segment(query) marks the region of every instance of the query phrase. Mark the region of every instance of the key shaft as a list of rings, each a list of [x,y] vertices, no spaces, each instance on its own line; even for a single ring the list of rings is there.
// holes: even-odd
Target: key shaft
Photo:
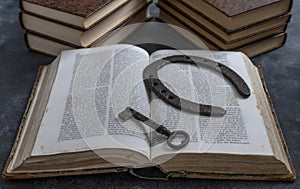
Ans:
[[[160,124],[159,124],[146,116],[135,110],[129,107],[127,107],[124,111],[119,114],[119,117],[123,120],[121,121],[126,121],[132,117],[150,127],[156,131],[157,132],[165,136],[170,137],[170,135],[173,133],[164,126]]]

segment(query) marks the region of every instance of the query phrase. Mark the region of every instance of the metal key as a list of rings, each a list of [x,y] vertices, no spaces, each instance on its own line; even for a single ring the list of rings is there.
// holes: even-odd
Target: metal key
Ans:
[[[168,146],[176,150],[180,150],[181,149],[187,145],[190,139],[190,136],[185,131],[179,130],[172,132],[166,128],[166,127],[157,123],[149,118],[145,116],[139,112],[129,107],[128,106],[125,110],[120,113],[119,112],[119,117],[122,121],[126,121],[133,117],[134,118],[139,121],[149,126],[157,132],[167,137],[167,138],[166,142]],[[174,139],[178,138],[177,137],[181,139],[182,137],[181,143],[177,144],[173,143]]]

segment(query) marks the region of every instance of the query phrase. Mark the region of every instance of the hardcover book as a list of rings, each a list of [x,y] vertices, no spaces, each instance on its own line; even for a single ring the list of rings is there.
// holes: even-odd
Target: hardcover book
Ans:
[[[20,3],[21,9],[32,14],[38,15],[39,17],[43,17],[54,21],[59,22],[83,29],[89,29],[98,22],[102,20],[115,11],[130,1],[128,0],[119,0],[115,1],[111,0],[75,0],[77,1],[69,0],[21,0]]]
[[[223,30],[227,33],[231,33],[261,22],[283,15],[289,12],[292,6],[292,0],[253,0],[249,1],[239,0],[196,0],[182,0],[183,3],[192,10],[199,14],[209,21]]]
[[[118,44],[118,43],[122,42],[133,33],[141,27],[143,22],[146,22],[152,18],[149,13],[149,9],[146,8],[126,22],[117,29],[108,33],[102,38],[93,43],[91,46],[98,46]],[[81,48],[80,46],[72,45],[44,36],[38,35],[34,33],[27,32],[25,35],[25,40],[27,45],[29,49],[37,52],[52,56],[57,56],[64,50],[68,50]]]
[[[188,26],[188,25],[183,23],[178,20],[173,16],[162,10],[161,9],[159,17],[159,20],[166,23],[171,24],[170,26],[177,32],[179,33],[191,42],[196,46],[201,49],[220,50],[225,50],[220,47],[210,40],[193,28]],[[272,50],[281,47],[285,44],[287,34],[285,32],[274,35],[264,38],[258,41],[253,42],[239,48],[235,49],[236,48],[230,50],[234,51],[241,51],[245,53],[248,57],[254,57]]]
[[[214,35],[213,32],[207,30],[191,20],[187,17],[180,14],[179,12],[163,2],[164,1],[161,1],[157,4],[160,8],[161,12],[160,14],[169,13],[167,14],[172,15],[173,18],[175,18],[179,21],[184,25],[185,25],[189,28],[192,28],[195,33],[203,38],[204,38],[215,46],[219,49],[226,50],[235,50],[255,42],[260,41],[265,38],[279,34],[285,32],[286,30],[287,23],[280,23],[273,26],[264,30],[248,36],[249,37],[244,37],[231,41],[227,41],[225,40],[221,37],[217,35]]]
[[[139,176],[139,169],[150,167],[156,167],[169,177],[232,179],[281,180],[295,180],[295,173],[273,108],[266,89],[261,79],[261,73],[242,52],[214,52],[197,50],[189,51],[165,50],[156,51],[150,55],[141,48],[129,45],[116,45],[89,49],[65,51],[50,65],[41,67],[36,84],[34,88],[22,121],[19,132],[2,175],[8,179],[16,179],[128,171]],[[142,73],[144,68],[155,61],[165,57],[183,54],[189,56],[199,56],[217,61],[236,71],[245,81],[250,88],[251,94],[249,98],[245,99],[239,97],[230,83],[223,79],[221,75],[206,68],[181,64],[164,66],[159,74],[160,79],[168,84],[177,95],[196,102],[207,103],[223,107],[227,111],[224,117],[206,117],[179,110],[168,105],[146,90],[143,81]],[[122,122],[117,115],[129,105],[169,128],[175,128],[185,130],[192,138],[186,147],[180,150],[171,149],[166,145],[164,137],[142,124],[133,120]]]
[[[28,31],[34,33],[54,39],[54,40],[63,42],[74,46],[87,47],[94,43],[96,41],[103,37],[109,32],[115,29],[123,24],[129,20],[136,15],[150,4],[152,0],[131,0],[123,6],[103,20],[99,22],[91,28],[87,30],[83,30],[70,27],[66,25],[51,21],[25,12],[21,13],[20,18],[24,28]]]
[[[263,32],[265,32],[280,26],[284,24],[289,23],[291,16],[291,12],[278,17],[274,18],[255,24],[250,27],[243,28],[243,30],[239,30],[231,33],[227,33],[218,27],[214,24],[210,22],[204,17],[190,9],[181,2],[183,1],[165,0],[160,0],[157,4],[162,7],[170,13],[172,9],[176,10],[176,15],[174,14],[172,15],[179,18],[181,17],[185,17],[193,22],[201,28],[202,28],[208,32],[219,38],[223,41],[228,43],[232,43],[253,36],[257,35]]]

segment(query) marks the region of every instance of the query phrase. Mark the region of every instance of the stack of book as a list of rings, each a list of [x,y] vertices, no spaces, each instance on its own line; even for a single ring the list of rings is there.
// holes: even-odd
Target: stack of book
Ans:
[[[106,40],[113,33],[117,36],[117,29],[123,26],[136,23],[145,22],[151,18],[148,10],[148,6],[152,0],[75,0],[21,0],[20,4],[21,8],[20,18],[20,22],[26,31],[25,38],[27,45],[29,49],[50,55],[56,56],[63,50],[78,48],[83,48],[93,46],[95,43],[100,44]],[[128,34],[122,33],[119,37],[115,37],[117,43],[126,38],[133,30],[131,29]]]
[[[250,57],[253,57],[279,47],[283,46],[286,40],[286,29],[291,17],[290,9],[291,11],[292,0],[253,0],[251,1],[237,0],[166,0],[159,0],[158,5],[160,9],[159,19],[166,23],[171,24],[190,31],[197,36],[198,41],[190,36],[185,36],[197,45],[203,47],[203,42],[209,49],[218,50],[242,51]]]

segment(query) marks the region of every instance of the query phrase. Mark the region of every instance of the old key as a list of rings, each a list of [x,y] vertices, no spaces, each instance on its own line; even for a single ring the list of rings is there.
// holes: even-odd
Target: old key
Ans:
[[[157,123],[139,112],[129,107],[128,106],[125,110],[120,113],[119,112],[119,117],[122,121],[126,121],[133,117],[134,118],[148,126],[149,126],[157,132],[167,137],[167,138],[166,142],[168,146],[172,148],[172,149],[179,150],[186,146],[190,140],[190,138],[189,134],[184,131],[180,130],[179,130],[172,132],[162,125]],[[174,143],[175,139],[177,139],[181,141],[180,143]]]

